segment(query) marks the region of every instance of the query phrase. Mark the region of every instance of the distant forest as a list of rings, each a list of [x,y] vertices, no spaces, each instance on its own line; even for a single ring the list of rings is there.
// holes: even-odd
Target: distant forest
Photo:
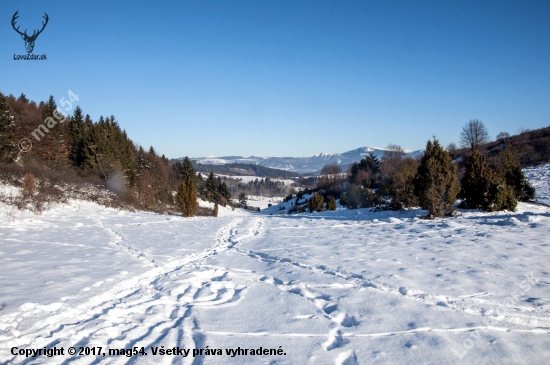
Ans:
[[[294,190],[291,186],[280,181],[274,181],[269,178],[262,178],[253,180],[248,182],[242,182],[239,178],[221,177],[221,181],[225,183],[231,195],[235,197],[242,193],[246,195],[251,195],[271,197],[282,197],[294,191]]]
[[[196,206],[192,206],[193,196],[199,196],[215,204],[224,206],[233,204],[232,197],[238,194],[275,196],[295,193],[289,187],[272,179],[298,177],[297,173],[249,164],[205,165],[185,159],[181,161],[170,161],[151,146],[147,149],[135,144],[120,126],[114,116],[100,117],[95,122],[77,104],[79,96],[69,93],[67,100],[62,99],[64,110],[72,112],[69,116],[62,115],[52,95],[47,102],[35,103],[22,94],[17,97],[0,93],[0,179],[9,180],[27,189],[27,198],[32,200],[43,194],[49,197],[62,195],[67,183],[105,186],[129,206],[160,212],[189,210],[188,216],[196,215]],[[388,152],[380,159],[370,154],[343,171],[337,166],[325,166],[320,177],[300,177],[300,183],[312,186],[317,194],[307,208],[312,211],[336,208],[335,199],[348,208],[371,207],[378,209],[405,209],[420,206],[428,210],[433,218],[453,213],[456,197],[462,199],[463,206],[491,211],[506,209],[513,210],[518,202],[533,200],[534,191],[521,172],[521,167],[550,161],[550,127],[532,131],[522,131],[515,136],[501,131],[494,142],[490,142],[488,132],[480,120],[472,120],[463,127],[459,150],[453,143],[444,149],[435,138],[427,143],[425,156],[414,159],[406,156],[399,145],[388,145]],[[213,175],[246,175],[259,176],[257,180],[246,183]],[[306,208],[297,205],[293,211],[301,211]],[[90,193],[93,201],[95,193]]]
[[[250,164],[234,163],[221,165],[201,164],[193,160],[192,161],[193,167],[197,172],[206,173],[212,172],[219,175],[242,176],[253,176],[275,178],[293,178],[300,177],[301,174],[280,169],[276,169],[254,164]]]

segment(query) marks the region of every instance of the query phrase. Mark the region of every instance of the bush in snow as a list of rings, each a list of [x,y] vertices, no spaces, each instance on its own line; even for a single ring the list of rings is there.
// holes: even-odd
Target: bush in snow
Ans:
[[[516,148],[512,146],[507,146],[499,156],[497,170],[507,185],[511,187],[513,190],[515,198],[520,201],[529,201],[535,199],[535,189],[527,180],[523,173]]]
[[[328,210],[335,211],[337,208],[337,206],[335,198],[331,196],[329,196],[326,202],[326,209]]]
[[[460,186],[456,174],[456,169],[451,160],[449,153],[442,148],[438,141],[434,138],[433,142],[428,140],[425,152],[415,177],[414,188],[415,195],[418,196],[421,207],[429,211],[428,217],[432,218],[437,217],[441,217],[451,213],[454,204],[457,196],[460,190]]]
[[[35,194],[36,190],[36,183],[34,175],[30,173],[27,173],[23,178],[23,185],[22,187],[23,193],[24,198],[31,197]]]
[[[486,211],[510,210],[514,210],[517,204],[514,194],[514,190],[506,184],[506,180],[501,176],[495,172],[495,170],[488,165],[484,156],[475,149],[472,149],[471,155],[465,158],[465,172],[461,182],[461,188],[460,196],[464,201],[466,206],[470,208],[480,208]]]
[[[324,211],[324,200],[323,196],[318,193],[316,193],[308,200],[307,205],[310,212],[314,212],[315,211],[320,212]]]

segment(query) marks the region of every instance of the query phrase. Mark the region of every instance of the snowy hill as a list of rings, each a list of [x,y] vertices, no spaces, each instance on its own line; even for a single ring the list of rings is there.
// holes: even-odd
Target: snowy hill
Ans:
[[[546,363],[550,355],[550,246],[544,238],[550,235],[550,208],[544,205],[520,203],[516,212],[493,212],[464,211],[459,216],[433,220],[418,219],[425,211],[371,212],[365,209],[285,216],[226,210],[221,217],[183,217],[105,208],[94,203],[73,200],[68,204],[54,205],[39,215],[0,202],[0,363],[49,364],[71,363],[88,364],[153,364],[164,363],[201,364],[426,364]],[[25,358],[25,350],[49,348],[65,349],[63,356]],[[548,166],[532,169],[528,174],[535,186],[548,187]],[[102,350],[97,354],[68,355],[69,346]],[[158,348],[181,350],[181,356],[153,354]],[[18,190],[5,187],[5,194],[16,195]],[[119,351],[137,348],[136,354]],[[248,352],[234,355],[237,348]],[[262,355],[250,355],[261,348]]]
[[[252,156],[248,157],[236,156],[215,156],[191,158],[202,164],[212,164],[216,165],[220,164],[237,163],[257,164],[268,167],[293,171],[300,173],[306,173],[319,171],[327,164],[334,164],[346,166],[354,162],[357,162],[364,158],[368,153],[372,152],[380,158],[381,158],[387,149],[374,147],[360,147],[360,148],[342,153],[322,153],[306,157],[264,157]],[[423,150],[413,151],[408,150],[405,152],[414,157],[423,153]]]

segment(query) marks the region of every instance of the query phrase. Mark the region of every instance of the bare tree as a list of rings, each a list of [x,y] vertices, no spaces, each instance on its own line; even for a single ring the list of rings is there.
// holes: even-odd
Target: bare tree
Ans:
[[[335,164],[328,164],[324,166],[321,172],[321,175],[330,175],[342,173],[340,167]]]
[[[393,161],[394,160],[398,160],[402,159],[405,155],[405,151],[404,150],[400,145],[391,143],[386,147],[386,151],[384,152],[383,159],[385,158]]]
[[[447,152],[451,153],[457,150],[457,147],[455,143],[453,142],[451,142],[447,147],[447,149],[446,147]]]
[[[500,132],[496,137],[497,140],[502,139],[509,138],[510,136],[508,132]]]
[[[389,144],[386,148],[380,166],[381,171],[384,178],[388,178],[394,174],[399,169],[406,154],[404,150],[400,145],[394,144]]]
[[[460,135],[460,143],[461,147],[466,148],[476,148],[480,145],[489,142],[489,134],[486,128],[483,123],[479,119],[471,120],[464,126]]]
[[[329,164],[324,166],[321,172],[321,177],[317,181],[317,188],[328,190],[342,183],[347,177],[341,175],[341,171],[340,167],[335,164]]]

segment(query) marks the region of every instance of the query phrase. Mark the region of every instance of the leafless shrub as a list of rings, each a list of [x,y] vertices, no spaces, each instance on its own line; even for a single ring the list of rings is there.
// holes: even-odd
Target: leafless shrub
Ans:
[[[36,192],[36,183],[34,175],[30,173],[27,173],[23,178],[23,187],[22,185],[23,191],[23,196],[26,197],[32,197]]]

